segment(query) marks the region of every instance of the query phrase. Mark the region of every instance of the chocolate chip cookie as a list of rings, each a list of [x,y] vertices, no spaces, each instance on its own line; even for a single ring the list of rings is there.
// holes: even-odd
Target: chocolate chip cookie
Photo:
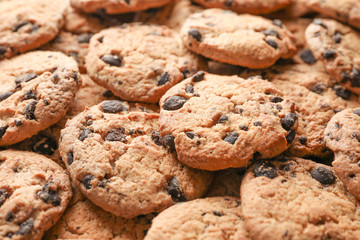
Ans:
[[[91,12],[95,12],[100,9],[104,9],[108,14],[112,14],[121,13],[141,11],[146,9],[151,8],[159,7],[171,2],[171,0],[126,0],[122,1],[104,0],[70,0],[71,4],[73,7],[88,13]]]
[[[6,60],[0,61],[0,113],[1,117],[0,122],[0,146],[9,145],[19,142],[54,124],[62,118],[72,103],[77,89],[81,83],[81,79],[76,62],[71,58],[59,52],[41,51],[34,51]]]
[[[208,193],[206,195],[207,197],[220,196],[230,196],[239,197],[240,195],[240,187],[242,179],[243,176],[246,170],[246,168],[230,168],[223,170],[217,171],[214,173],[214,177],[213,182]]]
[[[11,57],[19,53],[22,53],[37,48],[53,39],[58,33],[64,22],[63,18],[66,8],[66,1],[60,0],[49,1],[37,0],[17,0],[15,1],[6,1],[0,3],[0,60]]]
[[[275,161],[265,161],[255,163],[248,171],[243,179],[241,187],[241,197],[243,213],[246,225],[253,240],[263,239],[357,239],[360,235],[360,204],[352,194],[348,192],[341,180],[334,173],[334,168],[308,160],[293,157],[291,158],[280,158]]]
[[[174,153],[174,139],[170,136],[160,137],[158,122],[159,115],[155,113],[145,113],[139,112],[125,113],[128,109],[122,102],[115,100],[109,100],[86,110],[67,122],[66,128],[61,132],[60,149],[61,156],[69,171],[74,182],[91,201],[105,210],[122,217],[131,218],[139,215],[162,211],[176,202],[190,200],[202,196],[206,191],[212,180],[212,173],[191,169],[178,162]]]
[[[315,19],[313,23],[309,25],[306,31],[306,40],[315,57],[321,61],[322,61],[326,69],[337,81],[345,86],[352,91],[358,94],[360,93],[360,33],[334,20],[324,19]]]
[[[210,59],[226,63],[252,68],[265,68],[271,66],[280,58],[290,58],[295,54],[296,50],[295,41],[294,37],[278,19],[273,21],[257,16],[253,16],[245,14],[239,15],[230,11],[218,9],[208,9],[193,14],[186,20],[181,30],[181,36],[185,44],[189,49]]]
[[[45,231],[54,225],[64,211],[72,195],[69,178],[66,172],[59,166],[48,158],[34,153],[10,150],[0,151],[0,239],[40,239]]]
[[[118,28],[113,28],[102,31],[92,37],[90,42],[89,53],[86,58],[86,66],[88,74],[95,81],[113,92],[117,96],[124,100],[156,103],[165,92],[174,85],[185,78],[195,73],[202,64],[201,59],[186,49],[177,33],[165,26],[151,25],[147,25],[136,23],[123,25]]]
[[[290,4],[291,0],[195,0],[193,1],[204,6],[208,8],[219,8],[226,9],[241,13],[260,14],[264,14],[276,11]]]
[[[360,124],[360,108],[354,109],[346,109],[335,115],[328,124],[325,130],[325,140],[328,147],[335,152],[335,158],[332,164],[337,175],[344,183],[349,191],[359,199],[360,199],[360,189],[359,185],[360,177]]]
[[[171,239],[226,239],[233,240],[237,239],[246,240],[250,239],[244,223],[243,218],[240,199],[238,198],[228,196],[218,197],[199,199],[184,203],[179,203],[167,209],[154,218],[153,223],[144,240]]]
[[[209,170],[218,170],[233,167],[242,167],[248,165],[250,159],[260,157],[264,158],[273,157],[286,150],[294,139],[297,122],[294,103],[288,99],[271,83],[257,78],[245,80],[235,76],[223,76],[210,74],[201,71],[172,88],[160,100],[160,124],[162,136],[172,135],[175,140],[175,146],[180,161],[192,167]]]

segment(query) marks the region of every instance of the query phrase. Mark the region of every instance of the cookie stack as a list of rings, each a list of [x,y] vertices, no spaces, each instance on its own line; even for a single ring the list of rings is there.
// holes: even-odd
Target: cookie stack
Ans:
[[[230,0],[70,0],[0,0],[0,239],[129,239],[133,240],[190,239],[360,239],[360,46],[360,2],[356,0],[331,1],[309,0],[266,0],[260,1]]]

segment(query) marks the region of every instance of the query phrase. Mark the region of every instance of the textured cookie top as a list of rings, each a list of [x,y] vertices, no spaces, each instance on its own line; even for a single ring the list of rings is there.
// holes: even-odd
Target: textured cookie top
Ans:
[[[128,24],[118,28],[113,28],[105,30],[93,36],[90,42],[89,53],[86,58],[86,65],[88,74],[97,82],[110,90],[117,96],[125,100],[156,103],[165,92],[172,86],[198,70],[200,62],[198,57],[188,51],[183,44],[178,34],[174,31],[164,26],[150,25],[135,24]]]
[[[243,219],[240,199],[234,197],[226,196],[224,197],[217,197],[198,199],[184,203],[179,203],[167,209],[154,218],[152,225],[145,238],[146,240],[169,239],[175,240],[188,239],[208,239],[247,240],[249,239]]]
[[[208,8],[219,8],[226,9],[241,13],[260,14],[264,14],[276,11],[290,4],[291,0],[195,0],[193,1],[204,6]]]
[[[326,69],[337,81],[343,84],[352,91],[358,94],[360,93],[360,33],[334,20],[322,19],[315,19],[313,23],[309,25],[306,31],[306,39],[309,46],[317,59],[319,59],[323,62]]]
[[[181,36],[185,44],[190,50],[209,58],[217,61],[253,68],[265,68],[272,65],[280,58],[289,58],[296,53],[295,41],[293,36],[279,20],[272,21],[261,17],[244,14],[240,15],[233,12],[219,9],[208,9],[193,14],[186,20],[181,30]]]
[[[171,2],[171,0],[126,0],[122,1],[116,0],[117,1],[109,0],[70,0],[71,4],[73,7],[86,12],[94,12],[100,9],[104,9],[108,14],[112,14],[130,12],[140,11],[145,9],[159,7],[166,4]]]
[[[275,156],[286,150],[295,137],[296,122],[297,118],[293,102],[283,97],[282,93],[271,83],[257,78],[245,80],[235,76],[222,76],[205,73],[201,71],[170,89],[163,97],[160,102],[160,125],[162,135],[172,134],[175,139],[175,145],[179,160],[192,167],[209,170],[217,170],[232,167],[239,167],[246,166],[251,158],[256,157],[266,158]]]
[[[250,235],[254,240],[263,239],[357,239],[360,234],[360,205],[354,196],[347,191],[343,183],[335,175],[332,167],[299,158],[290,158],[277,161],[268,161],[255,163],[248,171],[243,179],[241,187],[241,197],[243,213]]]
[[[54,38],[63,24],[63,18],[66,8],[66,1],[62,0],[42,1],[44,0],[18,0],[14,1],[10,1],[0,2],[0,60],[4,58],[9,58],[18,53],[22,53],[29,50],[39,47]]]
[[[357,0],[340,0],[342,1],[334,0],[328,0],[324,1],[320,0],[307,0],[307,6],[316,11],[324,15],[338,20],[358,28],[360,29],[360,2]]]
[[[33,135],[41,130],[50,126],[62,118],[72,103],[77,89],[80,82],[80,76],[76,62],[62,53],[42,51],[31,52],[6,60],[0,62],[0,129],[0,146],[13,144]]]
[[[191,169],[178,162],[175,154],[171,153],[174,149],[173,137],[169,136],[161,137],[159,132],[158,119],[158,114],[152,113],[121,113],[128,110],[119,100],[106,101],[83,112],[68,122],[65,129],[61,131],[60,153],[75,183],[91,201],[104,209],[116,215],[129,218],[148,213],[161,211],[179,201],[190,200],[202,196],[211,182],[212,177],[211,173]]]
[[[359,185],[360,177],[360,161],[359,163],[360,155],[360,108],[355,109],[346,109],[335,115],[328,124],[325,130],[326,137],[325,138],[326,143],[329,148],[335,152],[335,159],[332,163],[336,172],[339,177],[345,184],[349,191],[355,195],[360,200],[360,189]]]
[[[65,209],[72,195],[69,178],[65,171],[51,160],[43,156],[34,153],[9,150],[4,151],[0,151],[0,238],[5,239],[6,237],[14,239],[40,239],[44,232],[55,224]]]

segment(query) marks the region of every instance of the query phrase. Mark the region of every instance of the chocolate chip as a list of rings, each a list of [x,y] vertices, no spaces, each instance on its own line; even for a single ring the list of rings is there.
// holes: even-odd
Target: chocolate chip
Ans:
[[[0,55],[3,55],[7,52],[6,48],[0,45]]]
[[[300,58],[306,63],[311,65],[312,64],[316,62],[317,60],[314,56],[311,50],[309,49],[306,49],[302,50],[300,54]]]
[[[92,187],[91,181],[95,178],[93,175],[88,175],[84,177],[82,181],[82,183],[87,190],[91,189]]]
[[[278,38],[279,40],[280,38],[279,34],[275,29],[269,28],[264,31],[261,32],[266,36],[274,36]]]
[[[233,3],[233,1],[232,0],[228,0],[224,2],[224,6],[227,7],[231,7]]]
[[[186,136],[190,138],[190,139],[194,139],[195,137],[196,135],[197,137],[197,134],[191,131],[187,132],[185,132]]]
[[[0,206],[4,205],[3,204],[6,200],[6,199],[10,197],[10,195],[6,189],[2,188],[0,188]]]
[[[168,72],[164,72],[160,77],[158,80],[157,85],[160,86],[166,84],[168,81],[169,83],[170,78],[170,74]]]
[[[239,125],[239,129],[244,130],[242,131],[247,131],[248,129],[248,127],[244,125]]]
[[[218,123],[224,123],[224,122],[228,121],[228,117],[225,115],[221,115],[218,121]]]
[[[289,113],[287,114],[286,114],[284,118],[281,120],[281,124],[284,129],[288,131],[291,129],[297,119],[297,115],[294,113]]]
[[[272,21],[274,25],[275,25],[281,28],[283,25],[281,21],[282,20],[277,19],[273,19],[273,21]]]
[[[359,116],[360,116],[360,108],[358,109],[356,109],[352,112],[355,114]]]
[[[74,157],[73,153],[74,152],[70,151],[67,156],[67,161],[68,165],[71,165],[73,163]]]
[[[34,73],[27,73],[29,74],[24,74],[17,77],[16,76],[15,83],[18,84],[19,84],[23,82],[27,82],[34,79],[34,78],[38,77],[38,75]]]
[[[121,66],[122,60],[122,58],[120,56],[107,54],[105,55],[101,58],[105,63],[106,63],[112,66],[117,66],[117,67]]]
[[[175,141],[175,137],[171,135],[165,135],[163,138],[163,142],[165,147],[171,152],[175,152],[176,151],[175,144],[174,139]]]
[[[288,134],[286,138],[288,144],[291,144],[293,141],[295,137],[296,133],[294,130],[290,130],[288,133]]]
[[[152,132],[151,137],[155,144],[159,146],[163,146],[163,143],[162,138],[160,134],[161,133],[157,131],[153,131],[155,132]]]
[[[109,131],[105,139],[105,140],[110,141],[119,141],[124,143],[128,141],[127,140],[126,135],[124,135],[125,129],[123,128],[119,128],[117,129],[113,129]]]
[[[354,87],[360,87],[360,69],[353,68],[351,73],[351,77],[350,82],[351,80],[351,86]]]
[[[172,111],[177,110],[183,107],[183,106],[186,102],[188,100],[180,96],[170,96],[165,102],[162,109]]]
[[[23,100],[36,99],[36,92],[35,92],[31,90],[27,90],[24,95],[23,98]]]
[[[327,49],[325,50],[324,51],[323,56],[325,59],[329,59],[335,57],[336,53],[336,51],[332,49]]]
[[[6,131],[8,127],[9,126],[3,126],[5,127],[0,127],[0,138],[2,138],[6,132]]]
[[[230,143],[230,144],[234,145],[239,136],[239,134],[235,131],[233,132],[228,132],[226,136],[223,140],[226,142]]]
[[[295,164],[291,162],[289,164],[283,165],[282,165],[278,168],[283,171],[290,171],[291,170],[291,166]],[[287,159],[284,160],[287,161]]]
[[[36,106],[38,102],[37,101],[33,101],[29,103],[28,103],[25,109],[24,114],[26,118],[26,119],[31,120],[36,120],[35,114]]]
[[[85,128],[81,133],[78,139],[81,141],[83,141],[87,138],[93,133],[92,130],[91,130],[87,128]]]
[[[19,235],[24,235],[32,231],[34,224],[34,220],[31,218],[26,221],[22,223],[21,224],[19,230],[14,234]]]
[[[200,42],[202,39],[202,35],[198,30],[194,29],[190,29],[188,32],[189,35],[197,41]]]
[[[185,79],[190,75],[190,72],[188,68],[187,67],[182,70],[184,80]]]
[[[12,95],[14,93],[12,92],[3,92],[5,93],[1,93],[0,96],[0,102],[6,99]]]
[[[5,219],[5,220],[9,222],[13,220],[14,218],[13,212],[11,211],[9,211],[6,216]]]
[[[261,126],[262,125],[261,121],[256,121],[252,123],[256,126]]]
[[[22,21],[24,22],[20,22],[15,25],[12,30],[13,32],[17,32],[20,28],[26,25],[31,24],[31,23],[27,21]]]
[[[57,192],[57,191],[52,190],[50,186],[54,184],[51,180],[50,182],[46,183],[42,188],[42,191],[40,191],[37,193],[37,197],[44,201],[46,203],[52,204],[54,206],[59,206],[61,202],[61,200]]]
[[[224,216],[224,214],[217,211],[213,211],[212,213],[216,216],[220,217],[223,216]]]
[[[275,166],[271,163],[267,161],[260,161],[262,162],[257,162],[254,167],[253,172],[255,177],[265,176],[266,177],[272,179],[276,177],[277,177],[277,171]]]
[[[312,87],[311,90],[311,91],[316,93],[319,94],[323,93],[323,91],[328,87],[324,84],[322,83],[318,83]]]
[[[205,75],[205,72],[204,71],[200,71],[198,72],[192,77],[192,81],[195,82],[199,82],[203,80]]]
[[[344,99],[345,100],[349,100],[352,94],[352,92],[344,88],[340,85],[335,85],[334,88],[333,88],[337,96],[338,96]]]
[[[276,97],[273,97],[269,100],[274,103],[278,103],[283,101],[283,98],[278,96],[274,96]]]
[[[319,167],[317,168],[312,170],[310,173],[311,176],[322,184],[333,184],[335,181],[336,180],[333,172],[323,167]]]
[[[270,38],[266,38],[265,41],[267,44],[275,49],[278,49],[278,45],[276,41],[274,39]]]
[[[36,142],[32,147],[32,150],[35,152],[47,155],[52,155],[58,147],[57,142],[55,139],[49,136],[42,136],[40,135],[38,140]]]
[[[128,109],[121,101],[115,100],[109,100],[111,101],[107,101],[103,102],[102,107],[102,111],[106,113],[118,113],[122,111],[128,111]]]
[[[335,43],[341,43],[341,39],[343,34],[338,32],[339,33],[336,33],[333,37]]]
[[[194,86],[190,84],[188,84],[185,88],[185,92],[188,93],[194,93]]]
[[[319,25],[326,29],[327,29],[327,26],[324,24],[323,23],[321,19],[314,19],[313,23],[317,25]]]
[[[305,137],[301,136],[300,138],[299,136],[299,142],[303,145],[306,143],[307,139],[307,137]]]
[[[20,120],[15,119],[17,120],[14,121],[16,126],[21,126],[22,125],[22,121]]]
[[[77,36],[77,39],[79,43],[89,43],[90,40],[93,35],[92,33],[83,33],[85,34],[81,34]]]
[[[186,199],[181,190],[181,188],[178,179],[175,177],[174,176],[171,180],[167,191],[174,201],[178,202],[182,202],[186,201]]]

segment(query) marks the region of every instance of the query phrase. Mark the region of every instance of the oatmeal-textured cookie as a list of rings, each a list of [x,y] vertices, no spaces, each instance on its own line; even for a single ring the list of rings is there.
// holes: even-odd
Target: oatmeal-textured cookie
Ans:
[[[85,57],[88,53],[89,41],[93,34],[91,33],[85,33],[77,35],[66,32],[60,32],[60,34],[53,40],[49,43],[45,45],[40,49],[44,50],[53,51],[58,51],[62,52],[71,57],[78,63],[79,69],[82,73],[86,72],[85,63]]]
[[[315,57],[321,60],[329,74],[349,89],[358,94],[360,93],[360,33],[334,20],[324,19],[315,19],[313,23],[309,25],[306,31],[306,40]]]
[[[54,225],[64,211],[72,195],[69,177],[63,169],[51,160],[43,156],[29,152],[8,150],[4,151],[0,151],[0,239],[22,239],[26,240],[35,239],[40,239],[45,231]]]
[[[360,0],[340,0],[342,1],[334,0],[308,0],[307,5],[312,9],[324,15],[338,20],[358,28],[360,29]]]
[[[328,124],[325,130],[325,140],[328,147],[335,152],[335,158],[332,164],[337,175],[344,183],[349,191],[357,197],[357,199],[360,199],[360,161],[359,163],[360,155],[360,107],[355,109],[346,109],[335,115]]]
[[[41,51],[34,51],[6,60],[0,61],[0,117],[0,146],[9,145],[16,143],[23,140],[52,125],[62,118],[72,103],[77,89],[81,82],[81,79],[76,62],[71,58],[59,52]]]
[[[297,124],[297,116],[294,112],[295,108],[293,102],[285,97],[272,83],[259,79],[251,79],[245,80],[235,76],[219,76],[200,71],[193,76],[171,88],[163,97],[160,102],[160,125],[162,135],[173,135],[179,160],[192,167],[209,170],[218,170],[233,167],[242,167],[248,165],[248,161],[253,158],[271,158],[286,150],[295,137],[295,131]]]
[[[245,66],[251,68],[265,68],[271,66],[280,58],[290,58],[295,54],[296,50],[295,41],[294,37],[278,19],[273,21],[257,16],[253,16],[246,14],[239,15],[230,11],[218,9],[209,9],[192,14],[186,21],[181,30],[181,36],[185,44],[189,49],[210,59],[235,65]]]
[[[222,197],[214,197],[199,199],[184,203],[179,203],[167,209],[154,218],[153,223],[145,238],[147,240],[169,239],[170,240],[195,239],[216,239],[239,240],[246,240],[250,239],[244,224],[240,199],[238,198],[228,196]]]
[[[190,200],[200,197],[205,193],[212,180],[212,173],[191,169],[178,162],[175,155],[173,138],[169,136],[160,137],[158,121],[159,115],[155,113],[125,113],[128,109],[122,102],[115,100],[109,100],[86,110],[67,122],[66,128],[61,132],[60,149],[61,156],[69,171],[74,182],[91,201],[105,210],[122,217],[131,218],[139,215],[162,211],[176,202]]]
[[[226,9],[241,13],[260,14],[264,14],[276,11],[290,4],[291,0],[195,0],[193,1],[204,6],[208,8],[219,8]]]
[[[0,59],[9,58],[18,53],[22,53],[37,48],[53,39],[58,33],[64,22],[63,18],[66,8],[66,1],[62,0],[54,0],[50,1],[38,0],[18,0],[14,1],[6,1],[0,3]]]
[[[272,161],[257,162],[250,168],[243,179],[241,187],[241,197],[243,213],[247,229],[254,240],[266,239],[270,240],[287,239],[297,240],[308,239],[359,239],[360,233],[360,204],[352,194],[348,192],[341,180],[334,173],[333,168],[328,166],[311,161],[293,157],[288,159],[284,158]]]
[[[242,178],[245,172],[246,168],[228,168],[230,169],[221,170],[214,173],[214,177],[213,182],[208,193],[206,195],[207,197],[220,196],[230,196],[239,197],[240,195],[240,187]]]
[[[143,10],[151,8],[159,7],[171,2],[171,0],[115,0],[117,1],[111,0],[70,0],[72,7],[76,8],[85,12],[95,12],[100,9],[104,9],[108,14],[124,13],[129,12],[134,12]]]
[[[137,13],[134,18],[134,22],[143,22],[157,24],[161,25],[165,25],[174,30],[179,32],[183,24],[188,17],[192,14],[203,9],[203,8],[197,5],[192,4],[190,0],[177,0],[174,4],[170,4],[158,9],[149,9],[145,11]]]
[[[180,81],[196,72],[201,64],[200,59],[186,49],[177,33],[165,26],[135,24],[128,24],[118,28],[113,28],[105,30],[93,36],[90,42],[89,53],[86,58],[86,66],[88,74],[96,82],[110,90],[117,96],[125,100],[156,103],[167,90]]]

